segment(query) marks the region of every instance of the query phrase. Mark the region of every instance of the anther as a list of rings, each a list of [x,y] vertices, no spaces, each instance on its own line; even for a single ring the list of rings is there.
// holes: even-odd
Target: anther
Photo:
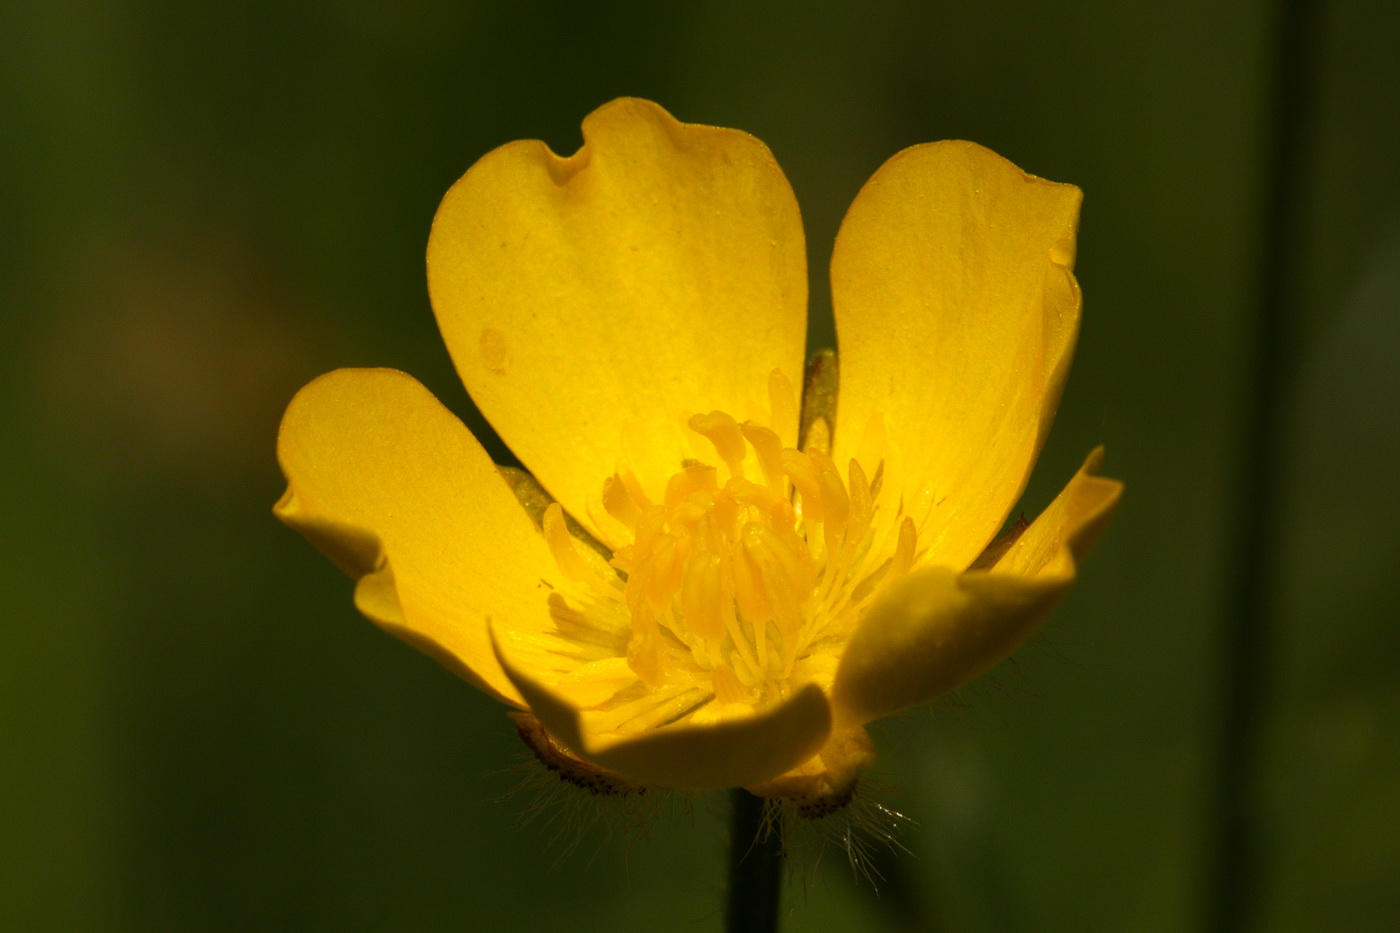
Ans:
[[[648,553],[656,536],[664,529],[666,521],[665,509],[657,506],[649,506],[643,512],[636,526],[634,544],[631,550],[633,558],[639,560],[641,556]]]
[[[755,626],[756,632],[759,625],[772,618],[772,611],[761,583],[761,572],[754,562],[747,540],[757,531],[757,523],[751,522],[744,527],[742,534],[745,545],[735,557],[733,564],[736,603],[744,620]],[[761,661],[762,643],[760,638],[758,645]]]
[[[858,546],[868,530],[873,516],[873,499],[866,475],[858,460],[854,458],[849,462],[848,485],[850,500],[850,515],[846,535],[848,544],[853,547]]]
[[[802,515],[805,523],[821,522],[823,518],[821,488],[821,483],[816,469],[807,455],[792,449],[782,450],[782,468],[800,494]]]
[[[665,506],[671,510],[698,490],[713,490],[717,488],[716,471],[714,467],[701,463],[696,463],[673,475],[668,482],[665,493]]]
[[[623,468],[617,471],[616,475],[639,510],[645,512],[652,504],[632,470]]]
[[[768,489],[775,494],[780,496],[784,494],[784,476],[782,466],[782,442],[777,432],[749,420],[741,425],[740,429],[744,437],[754,449]]]
[[[651,561],[647,592],[649,602],[652,608],[660,612],[665,610],[680,588],[680,562],[676,538],[668,534],[657,535],[651,554]]]
[[[635,531],[637,522],[641,515],[641,510],[619,475],[615,475],[605,479],[602,494],[603,504],[606,511],[630,530]]]
[[[721,411],[687,417],[687,425],[710,442],[729,473],[721,486],[717,468],[701,460],[686,460],[668,480],[660,501],[654,504],[631,472],[622,467],[603,484],[602,503],[607,513],[632,532],[632,542],[613,551],[612,565],[625,574],[620,596],[632,618],[625,665],[649,686],[672,691],[664,704],[641,696],[609,707],[608,714],[630,730],[643,719],[680,716],[712,696],[719,714],[726,705],[760,703],[784,692],[797,658],[822,634],[854,624],[865,600],[881,582],[912,569],[918,544],[915,524],[905,516],[894,537],[869,541],[883,465],[883,425],[878,415],[870,420],[859,452],[844,477],[829,455],[829,424],[821,415],[808,427],[805,453],[784,444],[798,418],[791,384],[776,370],[768,379],[772,422],[738,421]],[[562,508],[555,503],[543,516],[545,538],[565,578],[613,587],[608,594],[616,601],[618,581],[601,573],[568,533]],[[749,480],[744,473],[750,450],[762,476]],[[612,682],[605,678],[586,687],[598,694]],[[567,627],[562,596],[555,624]]]
[[[900,525],[898,541],[891,569],[894,577],[904,574],[912,567],[915,556],[915,549],[917,541],[917,533],[911,517],[905,516]]]
[[[725,463],[733,477],[743,477],[743,463],[746,453],[746,446],[738,425],[732,416],[720,411],[713,411],[708,414],[693,415],[688,421],[689,427],[710,440],[719,456]]]
[[[659,628],[655,619],[648,611],[633,611],[632,633],[627,649],[627,663],[643,682],[654,688],[664,683]]]
[[[823,520],[825,524],[824,532],[828,553],[833,559],[839,550],[850,509],[850,501],[838,470],[827,454],[817,449],[813,449],[807,454],[815,470],[820,486]]]
[[[721,610],[721,603],[726,597],[722,581],[722,568],[723,560],[718,553],[705,553],[693,556],[685,570],[681,591],[681,607],[686,626],[696,635],[710,642],[719,642],[724,636],[724,622]]]
[[[552,503],[546,508],[542,521],[543,531],[552,555],[560,569],[567,578],[576,582],[584,582],[596,578],[574,546],[573,538],[568,532],[564,519],[562,507],[557,503]]]

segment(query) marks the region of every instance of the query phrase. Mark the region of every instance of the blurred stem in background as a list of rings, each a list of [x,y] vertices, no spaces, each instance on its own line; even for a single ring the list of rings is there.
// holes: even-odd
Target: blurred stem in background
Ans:
[[[1279,551],[1282,540],[1282,495],[1286,422],[1293,394],[1293,341],[1302,289],[1304,230],[1312,181],[1323,22],[1322,0],[1281,0],[1277,5],[1272,75],[1264,150],[1258,287],[1254,321],[1255,346],[1247,386],[1231,565],[1225,604],[1223,659],[1223,718],[1215,777],[1215,844],[1208,891],[1208,928],[1223,933],[1246,930],[1254,925],[1267,868],[1256,806],[1261,775],[1262,715],[1268,704],[1277,625]]]
[[[764,814],[768,801],[739,787],[731,791],[731,821],[728,863],[728,900],[726,918],[726,933],[773,933],[777,930],[783,865],[783,845],[781,815],[773,815],[771,825]]]

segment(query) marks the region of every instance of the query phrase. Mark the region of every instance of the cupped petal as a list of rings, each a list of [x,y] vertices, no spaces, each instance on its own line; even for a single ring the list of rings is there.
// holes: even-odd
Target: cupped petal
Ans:
[[[1043,622],[1073,582],[1077,566],[1107,525],[1122,493],[1121,483],[1095,475],[1102,458],[1102,448],[1091,453],[1085,464],[1054,501],[989,568],[958,573],[941,566],[925,566],[890,584],[874,603],[854,633],[837,670],[832,691],[838,729],[852,727],[937,697],[984,673],[1015,650]]]
[[[835,441],[838,464],[855,455],[872,420],[881,415],[886,439],[884,496],[901,498],[919,533],[922,562],[964,569],[997,530],[1022,491],[1058,403],[1079,325],[1080,293],[1072,272],[1080,190],[1032,177],[983,147],[957,140],[912,147],[892,157],[864,186],[843,221],[831,260],[833,300],[842,369]]]
[[[559,574],[547,546],[479,443],[465,426],[412,377],[398,371],[345,369],[322,376],[302,389],[288,406],[278,437],[278,458],[289,486],[274,512],[357,580],[356,606],[380,626],[431,655],[485,691],[519,707],[524,701],[501,669],[492,650],[486,620],[495,619],[525,627],[548,626],[547,598]]]
[[[798,209],[789,185],[766,146],[740,131],[680,123],[652,102],[622,98],[595,111],[583,123],[584,146],[568,159],[556,156],[539,140],[510,143],[484,156],[450,189],[435,218],[428,248],[429,288],[434,311],[454,362],[475,402],[518,456],[566,510],[607,540],[600,497],[603,480],[621,466],[630,467],[655,499],[683,459],[697,456],[683,416],[719,409],[741,419],[767,415],[770,371],[778,367],[795,386],[800,384],[806,321],[805,247]],[[794,439],[796,414],[790,411],[778,433]]]
[[[495,638],[498,661],[527,703],[530,711],[567,751],[636,783],[679,789],[720,789],[759,784],[792,769],[821,751],[830,733],[832,721],[831,708],[824,692],[815,685],[807,685],[782,703],[753,717],[697,726],[680,723],[632,734],[594,733],[588,728],[587,715],[522,670],[522,665],[514,663],[503,640]]]

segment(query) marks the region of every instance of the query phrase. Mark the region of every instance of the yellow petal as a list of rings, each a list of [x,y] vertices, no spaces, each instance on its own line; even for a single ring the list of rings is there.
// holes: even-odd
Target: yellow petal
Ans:
[[[832,289],[842,366],[834,462],[844,463],[856,453],[871,418],[882,413],[887,444],[884,495],[897,504],[900,494],[921,535],[922,562],[963,569],[991,538],[1022,491],[1057,405],[1077,332],[1081,296],[1071,271],[1080,191],[1030,176],[990,151],[967,142],[943,142],[909,148],[890,159],[863,188],[843,221],[832,258]]]
[[[831,709],[824,693],[817,685],[807,685],[781,704],[754,717],[703,726],[677,724],[626,736],[615,734],[595,735],[588,731],[584,715],[550,689],[524,673],[519,665],[512,662],[506,642],[498,638],[495,643],[500,664],[527,702],[530,710],[558,741],[572,753],[637,783],[680,789],[718,789],[760,784],[797,766],[821,750],[831,731]]]
[[[1015,574],[1038,577],[1073,576],[1076,563],[1091,549],[1107,526],[1122,494],[1123,484],[1119,481],[1097,475],[1104,457],[1104,450],[1101,446],[1091,451],[1081,468],[1056,498],[988,570],[995,574]]]
[[[1101,448],[1091,454],[1082,468],[1053,502],[990,569],[957,573],[942,566],[925,566],[896,581],[880,594],[854,633],[839,665],[832,690],[838,728],[849,728],[936,697],[980,675],[1008,656],[1044,621],[1076,577],[1076,565],[1106,526],[1121,495],[1121,483],[1094,475],[1102,456]]]
[[[659,500],[666,479],[694,454],[682,417],[718,409],[743,420],[768,411],[768,376],[778,367],[794,382],[800,380],[806,321],[805,247],[796,201],[782,172],[763,143],[740,131],[679,123],[654,103],[624,98],[596,110],[583,122],[584,147],[562,159],[537,140],[511,143],[486,155],[449,191],[435,218],[428,250],[429,287],[434,310],[454,361],[475,402],[518,456],[566,510],[615,547],[601,508],[601,484],[621,465],[630,466],[652,498]],[[795,437],[795,412],[789,412],[780,434]]]
[[[818,818],[844,806],[849,802],[860,774],[873,763],[875,756],[873,744],[863,728],[857,727],[832,733],[819,753],[804,763],[762,784],[750,785],[746,789],[758,796],[792,798],[802,816]]]
[[[489,617],[536,629],[549,624],[546,582],[559,576],[546,545],[482,448],[466,427],[413,378],[393,370],[339,370],[315,380],[296,395],[283,418],[277,454],[289,487],[274,512],[358,580],[355,605],[380,626],[434,656],[485,691],[517,706],[524,703],[497,663],[485,622]]]

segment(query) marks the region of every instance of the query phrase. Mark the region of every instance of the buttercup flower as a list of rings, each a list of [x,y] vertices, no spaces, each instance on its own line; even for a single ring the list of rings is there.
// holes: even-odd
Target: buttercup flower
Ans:
[[[840,228],[830,271],[841,364],[820,356],[801,399],[808,280],[802,226],[791,189],[765,145],[741,131],[680,123],[651,102],[619,99],[584,120],[584,148],[562,159],[537,140],[510,143],[484,156],[445,196],[428,241],[428,279],[433,308],[456,367],[477,405],[530,472],[497,469],[468,429],[410,376],[391,370],[338,370],[304,387],[285,413],[277,452],[289,485],[275,512],[356,579],[355,604],[365,615],[513,708],[519,730],[547,766],[596,791],[744,787],[818,813],[843,804],[872,753],[865,724],[953,689],[1001,661],[1048,617],[1117,504],[1121,485],[1097,476],[1098,450],[1040,517],[993,540],[1023,490],[1061,394],[1078,328],[1081,295],[1071,270],[1080,191],[1027,175],[990,151],[963,141],[915,146],[892,157],[861,190]]]

